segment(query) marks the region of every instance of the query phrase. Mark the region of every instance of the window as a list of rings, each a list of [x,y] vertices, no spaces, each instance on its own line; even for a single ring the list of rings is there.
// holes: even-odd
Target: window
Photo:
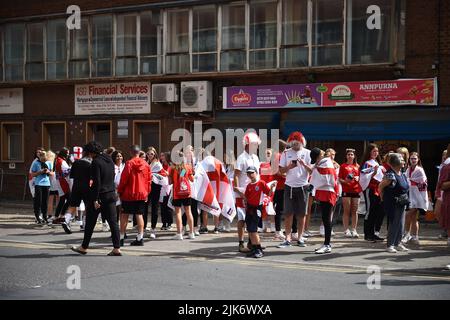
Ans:
[[[308,0],[284,0],[282,3],[282,41],[280,51],[280,66],[283,68],[287,68],[304,67],[309,65],[308,30]]]
[[[87,128],[86,132],[87,134],[86,138],[87,138],[86,142],[94,140],[100,143],[104,148],[108,148],[111,144],[112,140],[112,132],[111,130],[112,126],[111,121],[98,121],[94,122],[90,121],[87,121]]]
[[[186,73],[190,72],[189,49],[189,10],[182,10],[180,11],[169,11],[167,14],[167,44],[166,67],[166,73]]]
[[[138,64],[137,53],[137,15],[118,15],[117,18],[116,56],[116,76],[133,75],[137,75]]]
[[[6,26],[5,31],[5,47],[4,51],[5,61],[5,81],[18,81],[23,80],[24,54],[25,24],[11,24]]]
[[[246,50],[245,15],[245,3],[230,3],[222,6],[222,25],[221,29],[222,33],[221,52],[221,71],[246,70]]]
[[[0,82],[3,81],[3,37],[2,30],[0,27]]]
[[[66,43],[67,33],[66,22],[63,18],[59,20],[52,20],[48,21],[47,28],[47,79],[51,80],[58,79],[66,79]]]
[[[209,72],[217,70],[217,17],[216,8],[213,4],[212,6],[206,6],[194,7],[193,12],[193,22],[192,64],[193,72]]]
[[[140,74],[162,74],[162,42],[163,36],[162,15],[159,11],[143,12],[140,17],[140,39]]]
[[[66,129],[65,122],[42,122],[42,145],[45,149],[50,150],[57,151],[62,149],[66,144]]]
[[[112,16],[107,15],[105,16],[94,16],[92,20],[92,77],[103,77],[112,76]]]
[[[148,147],[153,146],[159,153],[160,149],[160,121],[133,121],[133,125],[134,129],[133,134],[133,138],[134,144],[141,146],[141,148],[146,150]]]
[[[81,18],[81,29],[70,30],[70,50],[69,73],[69,78],[86,78],[90,76],[89,61],[88,34],[89,25],[87,18]]]
[[[388,62],[391,60],[391,50],[393,46],[391,40],[392,30],[393,32],[392,24],[394,16],[394,5],[392,0],[379,0],[375,4],[381,8],[381,29],[370,29],[365,25],[369,16],[366,11],[369,6],[375,3],[369,0],[348,0],[347,17],[347,64],[362,64]]]
[[[315,0],[313,3],[313,13],[312,48],[312,63],[314,66],[333,65],[342,65],[343,34],[343,20],[344,0]]]
[[[23,123],[19,122],[13,122],[9,123],[2,123],[2,161],[23,161],[23,152],[24,154],[23,145]]]
[[[277,2],[272,0],[268,1],[251,2],[250,5],[250,60],[249,64],[251,69],[265,69],[276,68],[277,54]]]
[[[29,80],[44,80],[45,76],[44,59],[44,44],[43,40],[44,32],[44,24],[42,23],[27,24],[27,46],[26,79]]]

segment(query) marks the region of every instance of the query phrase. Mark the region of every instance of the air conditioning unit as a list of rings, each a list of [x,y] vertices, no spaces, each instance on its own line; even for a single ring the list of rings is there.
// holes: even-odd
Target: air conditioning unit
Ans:
[[[192,81],[190,82],[181,82],[181,112],[195,112],[212,111],[212,83],[208,81]]]
[[[176,84],[172,83],[167,83],[169,84],[153,84],[152,87],[152,102],[174,102],[178,101],[178,92]]]

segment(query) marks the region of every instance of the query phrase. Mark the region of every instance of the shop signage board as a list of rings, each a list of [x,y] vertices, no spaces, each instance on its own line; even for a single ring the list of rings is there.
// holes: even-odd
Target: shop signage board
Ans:
[[[23,88],[8,88],[4,89],[0,89],[0,114],[9,114],[22,113],[24,112],[23,101]]]
[[[126,83],[85,84],[75,86],[75,115],[81,115],[106,114],[146,114],[150,113],[150,82],[128,82]]]
[[[437,81],[435,77],[428,79],[409,79],[378,81],[331,83],[253,86],[231,87],[223,88],[223,109],[253,109],[276,108],[298,108],[321,107],[364,106],[385,106],[414,105],[437,106]]]

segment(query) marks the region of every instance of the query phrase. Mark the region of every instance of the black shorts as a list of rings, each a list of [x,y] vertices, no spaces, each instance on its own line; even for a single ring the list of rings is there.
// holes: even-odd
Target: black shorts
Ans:
[[[134,201],[123,201],[122,199],[122,212],[125,214],[139,215],[143,215],[144,214],[146,202],[144,200]]]
[[[358,193],[342,192],[342,197],[345,198],[343,197],[356,198],[360,198],[360,197],[359,193]]]
[[[245,218],[246,228],[248,232],[257,232],[260,218],[257,213],[258,208],[254,207],[247,207],[246,210],[246,214]]]
[[[88,196],[89,192],[87,191],[84,192],[80,190],[73,190],[70,194],[69,203],[69,207],[79,207],[81,203],[83,200],[86,206],[88,201]]]
[[[183,207],[190,206],[191,206],[191,198],[184,198],[182,199],[173,199],[172,202],[173,206],[176,207],[180,207],[185,206]]]
[[[57,190],[53,190],[49,192],[49,195],[58,195],[59,194]]]

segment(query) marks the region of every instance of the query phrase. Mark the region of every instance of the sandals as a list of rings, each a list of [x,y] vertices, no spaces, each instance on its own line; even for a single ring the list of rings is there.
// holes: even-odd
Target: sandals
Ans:
[[[106,255],[109,256],[122,256],[121,252],[117,252],[119,253],[112,251]]]
[[[71,250],[77,253],[84,255],[86,255],[87,251],[83,251],[78,248],[80,247],[73,247],[75,246],[71,247]]]

